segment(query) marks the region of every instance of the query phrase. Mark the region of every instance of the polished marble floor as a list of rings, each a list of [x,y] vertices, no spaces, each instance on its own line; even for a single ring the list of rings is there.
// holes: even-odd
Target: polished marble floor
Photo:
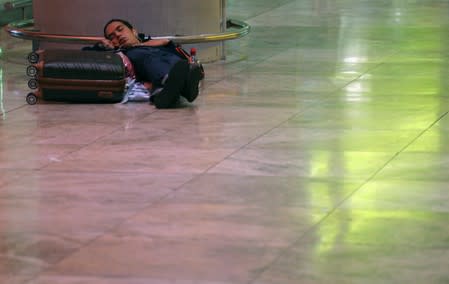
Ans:
[[[449,283],[449,0],[228,0],[228,16],[251,23],[252,31],[247,37],[226,43],[227,61],[206,64],[207,75],[200,97],[191,105],[171,110],[158,110],[145,103],[131,103],[123,105],[26,104],[25,58],[31,43],[0,35],[0,284],[232,284]]]

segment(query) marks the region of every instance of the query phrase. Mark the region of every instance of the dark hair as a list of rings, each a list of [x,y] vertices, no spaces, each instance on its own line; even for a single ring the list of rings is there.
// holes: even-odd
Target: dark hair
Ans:
[[[127,27],[132,30],[134,27],[133,28],[132,24],[125,20],[121,19],[112,19],[108,21],[105,25],[103,30],[104,32],[104,37],[107,38],[106,31],[107,27],[113,22],[119,22],[126,26]]]

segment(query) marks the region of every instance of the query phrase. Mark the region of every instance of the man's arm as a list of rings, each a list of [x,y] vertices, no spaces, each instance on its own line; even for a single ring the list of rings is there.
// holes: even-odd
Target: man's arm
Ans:
[[[170,41],[166,39],[151,39],[147,41],[141,43],[141,45],[148,46],[154,46],[152,47],[160,46],[164,46],[168,44],[169,44]]]
[[[102,39],[101,42],[97,43],[98,44],[103,47],[107,50],[113,50],[114,48],[114,47],[111,41],[107,39]]]
[[[139,44],[136,46],[149,46],[153,47],[162,46],[168,45],[170,42],[170,40],[164,39],[150,39]],[[112,50],[115,48],[114,47],[110,40],[106,39],[103,39],[95,45],[99,50]]]

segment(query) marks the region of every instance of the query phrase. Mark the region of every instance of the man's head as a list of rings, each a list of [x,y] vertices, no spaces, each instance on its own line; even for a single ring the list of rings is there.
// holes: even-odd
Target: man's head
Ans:
[[[112,19],[105,24],[104,29],[104,35],[106,39],[110,40],[115,48],[119,48],[124,47],[124,48],[133,46],[140,43],[137,32],[129,22],[125,20],[119,19]]]

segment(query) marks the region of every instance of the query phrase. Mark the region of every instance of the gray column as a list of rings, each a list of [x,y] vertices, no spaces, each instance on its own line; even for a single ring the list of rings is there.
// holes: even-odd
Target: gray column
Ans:
[[[103,26],[110,18],[122,18],[130,21],[138,31],[155,36],[180,35],[189,35],[209,33],[217,33],[221,31],[222,4],[222,0],[129,0],[125,1],[121,0],[35,0],[33,5],[35,25],[41,32],[53,34],[69,34],[87,36],[101,36],[103,32]],[[220,43],[209,43],[207,44],[194,44],[202,61],[212,61],[222,58],[222,47]],[[46,48],[63,45],[52,43],[40,43],[40,47]],[[191,46],[185,46],[187,50]]]

